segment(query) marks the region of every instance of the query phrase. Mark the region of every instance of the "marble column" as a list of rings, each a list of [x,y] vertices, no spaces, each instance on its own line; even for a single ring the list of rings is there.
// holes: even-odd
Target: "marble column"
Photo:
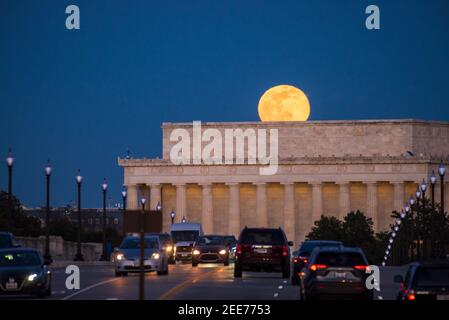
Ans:
[[[161,185],[159,184],[151,184],[150,187],[150,202],[149,200],[150,206],[150,210],[156,210],[158,204],[161,204],[162,206],[161,195]]]
[[[397,212],[401,212],[404,206],[405,202],[405,186],[404,182],[393,182],[394,190],[394,208]]]
[[[257,226],[259,227],[268,227],[268,221],[267,200],[266,187],[266,183],[255,183],[256,187],[257,187],[256,196],[256,204]]]
[[[341,220],[351,211],[350,206],[350,183],[348,182],[340,182],[339,184],[338,182],[339,188],[339,219]]]
[[[208,183],[209,184],[200,184],[202,188],[202,214],[201,221],[203,230],[205,234],[211,234],[214,232],[213,225],[213,207],[212,188],[212,184]]]
[[[188,221],[188,218],[186,210],[186,185],[184,184],[175,184],[176,190],[176,215],[175,222],[180,221],[184,218]]]
[[[312,226],[315,221],[316,221],[320,219],[321,215],[323,215],[323,206],[322,187],[322,183],[312,183]]]
[[[238,183],[227,183],[229,190],[229,216],[228,233],[237,237],[239,236],[241,230],[240,207],[240,188]]]
[[[377,183],[375,182],[366,182],[367,188],[367,214],[366,212],[367,217],[372,219],[373,223],[374,230],[375,232],[379,231],[378,226],[378,219],[377,214],[378,216],[377,207],[378,209],[377,188]]]
[[[282,183],[284,187],[284,214],[283,218],[284,222],[284,230],[289,241],[295,241],[296,232],[295,227],[295,212],[294,189],[294,183]]]
[[[127,209],[130,210],[135,210],[139,209],[138,204],[138,189],[137,185],[128,185],[127,188]]]

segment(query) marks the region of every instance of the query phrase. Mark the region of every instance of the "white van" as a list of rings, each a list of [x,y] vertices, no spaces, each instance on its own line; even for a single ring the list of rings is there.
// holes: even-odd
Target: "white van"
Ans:
[[[174,244],[175,250],[175,257],[176,261],[190,261],[192,257],[192,249],[195,242],[197,241],[198,237],[203,236],[203,232],[201,224],[199,223],[181,222],[183,223],[176,223],[171,225],[170,233]]]

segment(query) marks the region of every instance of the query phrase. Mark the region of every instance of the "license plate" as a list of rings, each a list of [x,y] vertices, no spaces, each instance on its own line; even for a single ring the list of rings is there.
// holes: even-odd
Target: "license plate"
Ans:
[[[437,295],[437,300],[449,300],[449,295]]]
[[[17,282],[13,281],[10,281],[6,283],[5,288],[8,290],[15,290],[19,287],[18,286]]]
[[[338,278],[346,278],[346,273],[342,272],[335,272],[335,277]]]
[[[187,255],[189,254],[185,253],[180,254],[184,257],[189,256]]]
[[[267,253],[267,249],[254,249],[254,252],[259,253]]]

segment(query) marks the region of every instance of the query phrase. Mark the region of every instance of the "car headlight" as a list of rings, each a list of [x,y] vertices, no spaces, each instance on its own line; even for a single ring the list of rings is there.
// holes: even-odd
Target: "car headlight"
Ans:
[[[193,252],[193,255],[199,255],[200,253],[200,251],[195,249]]]
[[[159,259],[160,258],[160,254],[158,253],[154,253],[151,255],[151,259]]]
[[[116,259],[119,261],[126,259],[125,258],[124,254],[120,254],[122,253],[118,254],[117,253]]]
[[[38,274],[34,273],[35,274],[30,274],[27,278],[27,280],[31,282],[35,280],[38,276]]]
[[[171,246],[167,246],[166,249],[167,252],[171,252],[173,249],[173,247]]]
[[[224,249],[223,249],[219,251],[220,256],[221,255],[224,255],[228,252]]]

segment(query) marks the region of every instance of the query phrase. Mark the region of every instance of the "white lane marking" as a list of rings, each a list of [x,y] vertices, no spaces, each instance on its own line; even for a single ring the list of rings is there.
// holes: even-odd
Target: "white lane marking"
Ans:
[[[279,284],[278,289],[283,289],[283,287],[284,286],[280,285]]]
[[[278,293],[274,293],[274,298],[277,298],[278,297]]]
[[[286,284],[287,282],[287,280],[284,280],[283,283]]]
[[[90,286],[80,290],[72,294],[61,299],[62,300],[67,300],[73,297],[89,290],[102,285],[113,282],[121,279],[119,278],[113,278],[115,279],[110,279]]]
[[[64,290],[62,290],[58,293],[63,294],[65,294],[66,291]]]
[[[115,300],[113,301],[118,300],[120,299],[117,298],[108,298],[105,300]]]

